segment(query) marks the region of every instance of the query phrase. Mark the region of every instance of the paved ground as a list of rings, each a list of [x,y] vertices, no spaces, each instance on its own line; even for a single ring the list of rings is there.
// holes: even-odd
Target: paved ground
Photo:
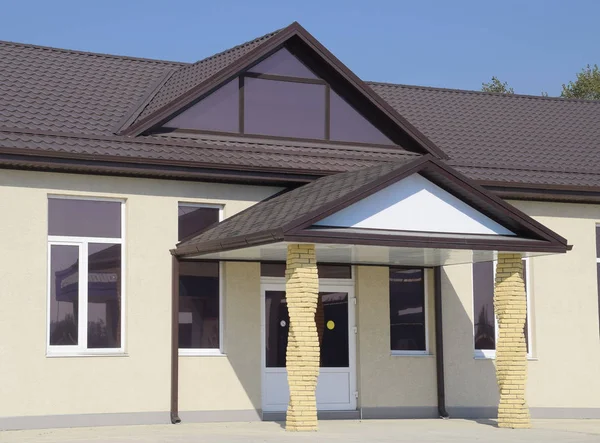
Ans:
[[[321,421],[319,433],[289,433],[284,431],[280,424],[271,422],[191,424],[84,428],[47,430],[9,431],[0,432],[0,442],[57,443],[101,442],[116,443],[161,443],[165,442],[184,443],[200,442],[205,443],[242,443],[261,442],[268,443],[309,442],[316,441],[320,443],[335,442],[432,442],[455,443],[478,442],[505,443],[538,442],[542,443],[561,442],[600,442],[600,420],[535,420],[531,430],[510,430],[497,428],[493,422],[486,421],[478,422],[466,420],[439,420],[417,420]]]

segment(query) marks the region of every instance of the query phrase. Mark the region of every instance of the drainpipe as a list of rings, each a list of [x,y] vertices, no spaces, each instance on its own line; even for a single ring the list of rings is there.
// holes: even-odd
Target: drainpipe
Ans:
[[[172,258],[172,306],[171,329],[171,395],[170,416],[172,425],[182,422],[178,414],[178,368],[179,358],[178,353],[179,309],[179,258],[173,255]]]
[[[441,266],[434,267],[434,303],[435,325],[436,351],[436,365],[437,387],[438,414],[442,418],[448,418],[450,414],[446,411],[445,396],[444,367],[443,346],[443,338],[442,303],[441,278]]]

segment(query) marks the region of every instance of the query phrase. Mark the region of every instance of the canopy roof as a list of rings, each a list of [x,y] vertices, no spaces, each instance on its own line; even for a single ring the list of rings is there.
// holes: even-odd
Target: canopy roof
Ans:
[[[178,244],[172,253],[183,258],[217,257],[215,253],[240,250],[246,250],[242,255],[226,254],[230,259],[251,258],[247,248],[290,242],[307,242],[325,245],[358,245],[393,248],[486,251],[509,251],[531,253],[553,253],[566,252],[569,248],[565,239],[489,192],[433,156],[428,155],[416,158],[411,157],[395,162],[322,178],[296,189],[273,197],[211,227],[194,237]]]

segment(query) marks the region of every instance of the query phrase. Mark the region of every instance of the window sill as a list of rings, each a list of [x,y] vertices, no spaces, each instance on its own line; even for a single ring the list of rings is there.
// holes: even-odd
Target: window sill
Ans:
[[[129,354],[124,352],[114,351],[116,352],[105,352],[99,353],[101,352],[93,353],[82,352],[74,353],[58,353],[60,352],[47,353],[46,356],[48,358],[68,358],[77,357],[75,358],[83,357],[87,358],[88,357],[129,357]]]
[[[228,355],[217,349],[179,349],[178,353],[179,357],[225,357]]]
[[[435,355],[426,351],[391,351],[391,356],[394,357],[434,357]]]

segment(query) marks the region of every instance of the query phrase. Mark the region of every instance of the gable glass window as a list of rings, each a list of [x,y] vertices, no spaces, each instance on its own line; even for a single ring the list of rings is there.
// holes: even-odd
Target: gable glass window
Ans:
[[[181,261],[179,265],[179,354],[184,355],[213,355],[222,353],[222,298],[220,278],[221,274],[220,263],[216,261],[195,261]],[[221,220],[222,207],[213,205],[204,205],[180,203],[178,207],[178,241],[194,236],[215,223]]]
[[[68,355],[123,352],[124,298],[123,258],[124,250],[124,202],[114,200],[90,200],[78,198],[50,197],[48,201],[48,355]]]
[[[283,48],[258,63],[240,76],[230,81],[211,93],[164,124],[166,129],[195,130],[318,140],[329,140],[367,144],[393,145],[394,143],[344,99],[332,90],[329,84],[320,78],[288,50]]]
[[[476,358],[494,358],[497,338],[497,320],[495,315],[493,302],[495,281],[495,274],[496,262],[482,262],[478,263],[473,263],[472,269],[473,275],[473,298],[474,320],[474,345]],[[527,276],[528,265],[529,263],[528,259],[523,259],[523,275],[527,298],[527,314],[524,329],[525,339],[529,356],[531,356],[531,347],[529,341],[530,334],[529,327],[530,305],[529,288]]]
[[[392,354],[428,354],[428,345],[426,311],[427,311],[425,273],[423,269],[390,268],[389,275],[390,335]]]

